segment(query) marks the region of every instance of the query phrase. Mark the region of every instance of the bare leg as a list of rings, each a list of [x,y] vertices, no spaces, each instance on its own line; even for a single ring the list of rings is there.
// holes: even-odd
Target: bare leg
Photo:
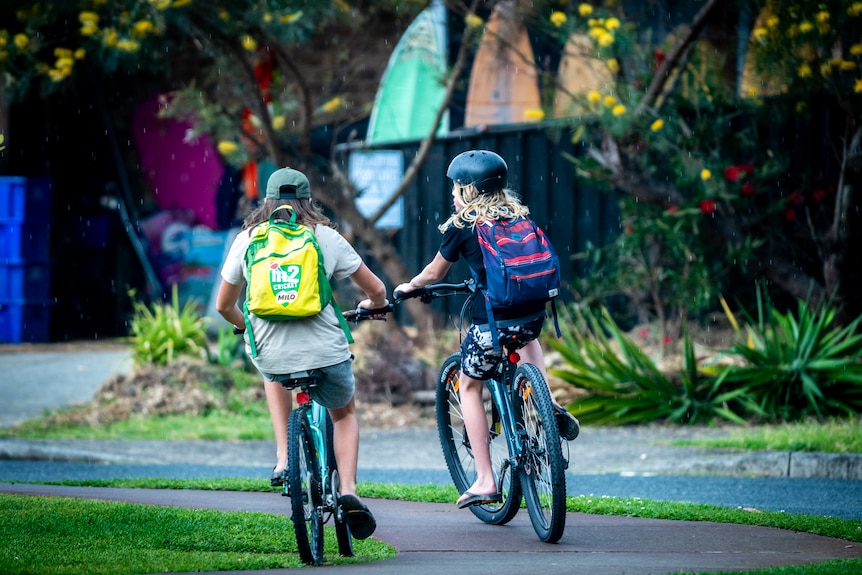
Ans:
[[[353,397],[345,407],[328,410],[333,422],[333,439],[336,462],[340,481],[340,489],[341,495],[356,495],[356,478],[358,462],[359,432],[359,427],[355,409],[355,402]]]
[[[288,420],[292,407],[292,397],[291,392],[283,387],[280,383],[264,380],[265,392],[276,442],[277,462],[274,471],[278,472],[284,470],[287,464],[287,430]]]
[[[496,486],[491,463],[489,441],[489,431],[482,398],[484,382],[462,374],[460,380],[460,398],[465,427],[471,446],[477,473],[476,481],[467,490],[477,495],[483,495],[496,493]],[[466,499],[467,495],[462,495],[458,501]]]

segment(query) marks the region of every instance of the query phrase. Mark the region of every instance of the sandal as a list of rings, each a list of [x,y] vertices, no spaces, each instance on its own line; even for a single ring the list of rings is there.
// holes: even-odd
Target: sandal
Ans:
[[[280,487],[286,484],[288,480],[288,474],[286,466],[283,470],[276,472],[274,467],[273,472],[271,477],[270,484],[273,487]]]

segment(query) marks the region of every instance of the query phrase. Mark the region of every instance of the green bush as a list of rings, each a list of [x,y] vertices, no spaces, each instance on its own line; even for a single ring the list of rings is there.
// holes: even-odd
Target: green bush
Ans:
[[[684,336],[684,365],[677,374],[667,375],[620,329],[604,307],[597,311],[585,310],[574,305],[563,312],[569,321],[562,321],[563,339],[548,341],[551,347],[561,353],[566,363],[565,367],[550,370],[553,375],[574,386],[588,392],[587,396],[577,401],[573,411],[583,423],[600,425],[664,421],[678,423],[704,422],[719,418],[739,423],[745,423],[738,413],[757,409],[740,390],[725,390],[723,383],[724,375],[714,376],[701,371],[698,367],[690,337]]]
[[[131,325],[134,362],[139,365],[149,363],[159,365],[165,365],[182,355],[200,357],[207,352],[207,341],[206,330],[207,318],[201,316],[193,302],[189,301],[181,308],[179,304],[177,288],[174,284],[171,302],[149,306],[140,301],[133,302],[134,314]]]
[[[862,412],[862,333],[858,330],[862,315],[843,327],[836,322],[838,310],[834,309],[829,301],[813,306],[804,301],[798,301],[796,313],[779,311],[773,305],[761,284],[757,292],[757,319],[747,318],[745,329],[748,341],[735,343],[728,352],[742,359],[744,364],[728,367],[724,375],[727,385],[742,389],[768,419],[775,421],[798,421],[809,417],[852,416]]]

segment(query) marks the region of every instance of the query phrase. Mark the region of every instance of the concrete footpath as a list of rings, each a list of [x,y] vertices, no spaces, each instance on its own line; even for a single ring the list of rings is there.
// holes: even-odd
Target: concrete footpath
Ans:
[[[862,544],[770,528],[700,522],[669,521],[569,513],[565,534],[559,543],[551,545],[538,542],[525,509],[507,526],[490,526],[450,504],[430,504],[368,499],[379,525],[375,537],[394,546],[399,555],[388,561],[345,567],[322,567],[318,570],[360,573],[436,575],[451,570],[463,575],[553,573],[627,574],[694,573],[749,570],[763,567],[809,563],[841,558],[862,558]],[[587,428],[569,447],[573,461],[568,474],[676,474],[763,477],[826,477],[838,479],[862,479],[861,456],[830,456],[826,454],[762,453],[672,446],[670,441],[722,435],[726,430],[645,426],[628,428]],[[55,348],[17,353],[0,348],[1,393],[0,426],[40,416],[47,409],[56,409],[57,397],[68,403],[87,401],[113,372],[130,368],[127,352],[120,349],[68,350]],[[0,440],[0,460],[33,462],[51,465],[53,461],[119,464],[249,465],[265,470],[272,464],[272,442],[169,442]],[[67,487],[8,482],[0,484],[0,492],[103,499],[147,504],[287,514],[288,508],[280,494],[200,491]],[[361,467],[445,470],[433,428],[362,430]],[[75,393],[68,389],[74,379]]]

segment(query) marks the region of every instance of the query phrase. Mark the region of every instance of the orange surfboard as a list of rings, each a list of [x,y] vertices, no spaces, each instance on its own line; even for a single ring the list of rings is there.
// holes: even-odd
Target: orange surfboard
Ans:
[[[564,48],[560,63],[554,99],[554,117],[568,117],[580,114],[584,112],[583,102],[590,91],[595,91],[601,94],[610,94],[613,90],[613,77],[611,72],[604,61],[595,57],[595,48],[592,41],[586,34],[575,32],[569,38]]]
[[[466,103],[464,126],[476,126],[521,123],[538,120],[540,116],[533,114],[541,110],[541,99],[538,84],[538,75],[534,60],[534,55],[526,28],[522,22],[516,20],[514,6],[509,2],[502,2],[496,6],[486,25],[471,71]]]

